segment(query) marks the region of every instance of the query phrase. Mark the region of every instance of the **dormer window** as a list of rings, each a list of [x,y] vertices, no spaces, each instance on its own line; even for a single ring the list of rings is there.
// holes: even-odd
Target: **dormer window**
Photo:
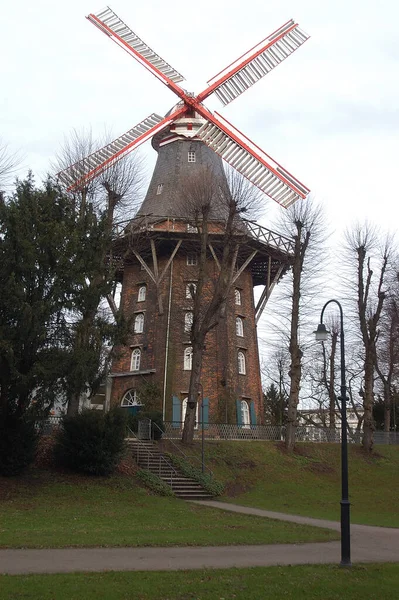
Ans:
[[[196,162],[196,158],[195,151],[189,151],[188,154],[188,162],[190,163],[194,163]]]
[[[163,189],[163,184],[161,183],[162,184],[158,184],[156,192],[156,195],[160,195],[162,193]]]

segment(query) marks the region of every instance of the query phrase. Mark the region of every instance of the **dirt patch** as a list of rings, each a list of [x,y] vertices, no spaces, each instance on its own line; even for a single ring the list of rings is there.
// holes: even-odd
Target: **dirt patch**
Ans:
[[[327,463],[315,462],[310,462],[306,467],[307,470],[316,474],[334,474],[335,470],[331,465]]]
[[[364,449],[363,446],[356,445],[351,447],[351,452],[356,455],[363,458],[368,464],[373,464],[381,460],[386,460],[386,458],[374,449],[371,453]]]
[[[225,495],[229,497],[236,497],[246,492],[252,487],[248,484],[244,484],[240,482],[236,481],[233,482],[230,482],[225,485],[225,490],[223,495]]]

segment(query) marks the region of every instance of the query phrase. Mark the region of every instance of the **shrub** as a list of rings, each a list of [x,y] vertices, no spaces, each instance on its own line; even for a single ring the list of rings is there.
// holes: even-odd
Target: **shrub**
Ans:
[[[58,463],[75,471],[93,475],[109,475],[114,471],[124,451],[125,441],[126,417],[119,407],[106,413],[92,410],[87,410],[75,416],[64,416],[62,426],[57,434],[57,439],[55,447],[55,456]]]
[[[195,467],[189,463],[183,458],[166,452],[166,455],[171,461],[185,476],[195,480],[209,493],[214,496],[219,496],[223,494],[224,490],[224,486],[221,482],[217,481],[208,473],[203,473],[199,468]]]
[[[0,474],[6,476],[12,476],[21,473],[28,465],[32,463],[35,457],[38,437],[34,419],[29,417],[18,417],[14,414],[7,414],[0,424]]]
[[[137,479],[142,483],[149,489],[154,492],[163,496],[175,496],[174,492],[172,491],[171,487],[155,474],[149,471],[143,469],[137,472]]]

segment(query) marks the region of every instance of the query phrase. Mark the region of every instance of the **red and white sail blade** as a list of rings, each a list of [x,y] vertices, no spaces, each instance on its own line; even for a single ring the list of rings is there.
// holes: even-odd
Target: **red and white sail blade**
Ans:
[[[79,161],[57,174],[60,181],[67,187],[68,191],[74,190],[86,184],[99,175],[148,139],[166,127],[176,116],[176,112],[166,118],[162,118],[154,113],[121,136],[109,144],[85,158]],[[181,109],[178,114],[182,113]]]
[[[263,151],[218,114],[217,118],[205,109],[202,115],[209,120],[197,132],[197,137],[218,154],[228,163],[271,198],[286,208],[293,204],[297,200],[306,198],[310,190],[278,163]]]
[[[294,20],[290,20],[260,43],[234,62],[208,82],[209,87],[196,97],[201,102],[214,92],[225,106],[270,72],[303,44],[310,36],[301,30]]]
[[[86,18],[95,25],[151,72],[176,93],[181,97],[182,89],[176,84],[185,78],[156,53],[127,26],[108,6],[105,9],[95,14],[91,13]]]

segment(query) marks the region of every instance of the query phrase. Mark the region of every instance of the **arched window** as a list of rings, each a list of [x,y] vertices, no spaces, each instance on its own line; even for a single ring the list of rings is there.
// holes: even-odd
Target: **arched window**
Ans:
[[[144,285],[139,288],[138,295],[138,302],[141,302],[146,300],[146,286]]]
[[[239,351],[237,356],[238,360],[238,373],[241,374],[245,375],[246,373],[246,369],[245,354],[241,351]]]
[[[184,370],[191,370],[192,368],[192,353],[193,355],[192,347],[187,347],[184,352]]]
[[[243,337],[244,333],[243,328],[243,319],[240,317],[236,317],[236,335],[242,337]]]
[[[195,295],[197,286],[196,283],[192,282],[191,282],[186,285],[186,298],[189,299],[193,299]]]
[[[245,428],[249,428],[250,426],[250,413],[248,404],[245,400],[241,400],[241,417],[242,427]]]
[[[139,348],[135,348],[132,352],[131,359],[131,371],[138,371],[140,368],[141,355],[141,351]]]
[[[191,311],[185,313],[184,330],[186,333],[190,333],[192,328],[193,320],[193,314]]]
[[[182,418],[181,418],[183,425],[184,423],[187,410],[188,398],[185,398],[182,403]],[[195,429],[198,429],[199,419],[199,403],[197,402],[196,408],[195,425]]]
[[[124,394],[124,395],[121,402],[121,406],[123,407],[142,406],[140,402],[139,401],[139,396],[137,390],[131,389]]]
[[[140,313],[136,315],[134,323],[134,333],[142,333],[144,328],[144,314],[142,313]]]
[[[235,289],[235,304],[237,305],[241,305],[241,291],[239,289]]]

